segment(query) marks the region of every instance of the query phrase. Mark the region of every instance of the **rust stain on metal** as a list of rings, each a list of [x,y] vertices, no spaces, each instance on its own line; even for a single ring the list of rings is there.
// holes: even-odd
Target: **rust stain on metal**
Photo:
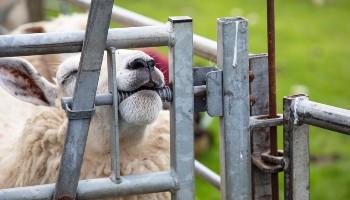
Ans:
[[[251,95],[249,97],[250,102],[250,106],[253,106],[256,102],[256,97]]]
[[[249,71],[249,82],[252,82],[254,80],[255,76],[253,72],[254,71]]]
[[[254,153],[252,156],[252,162],[257,168],[266,173],[273,174],[277,173],[284,170],[284,165],[267,162],[266,159],[263,159],[262,154],[258,153]],[[278,161],[278,158],[277,159]]]

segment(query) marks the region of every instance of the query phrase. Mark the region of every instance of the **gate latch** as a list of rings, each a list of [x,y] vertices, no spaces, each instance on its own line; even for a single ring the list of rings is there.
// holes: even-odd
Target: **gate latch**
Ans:
[[[284,170],[285,166],[285,162],[282,151],[278,151],[277,154],[279,155],[275,156],[271,155],[270,152],[258,153],[253,153],[252,156],[252,162],[257,168],[266,173],[277,173]]]

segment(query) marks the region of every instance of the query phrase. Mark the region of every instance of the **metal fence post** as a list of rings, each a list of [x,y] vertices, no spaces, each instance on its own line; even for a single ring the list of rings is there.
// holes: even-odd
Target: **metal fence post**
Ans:
[[[252,76],[252,80],[250,84],[250,94],[252,98],[251,104],[251,108],[250,112],[251,116],[265,115],[269,115],[269,100],[268,73],[268,69],[267,54],[257,55],[251,56],[249,62],[250,68],[250,72]],[[264,172],[258,168],[253,165],[252,168],[252,193],[253,199],[258,200],[267,200],[272,199],[271,176],[269,173]],[[260,154],[269,151],[270,147],[270,127],[264,127],[262,128],[256,128],[251,131],[252,154]]]
[[[169,20],[171,24],[171,33],[172,41],[169,45],[170,51],[169,58],[170,62],[170,81],[173,91],[173,101],[171,104],[170,115],[171,125],[170,123],[171,135],[171,169],[176,173],[179,184],[179,189],[172,193],[172,199],[181,200],[187,200],[194,199],[194,160],[193,113],[194,108],[193,89],[192,61],[193,51],[193,44],[192,19],[188,17],[170,17]]]
[[[111,13],[113,4],[113,0],[93,0],[89,14],[88,23],[79,66],[79,70],[73,98],[72,109],[71,107],[72,112],[79,113],[82,111],[85,113],[90,113],[90,115],[88,116],[79,117],[79,119],[70,119],[69,121],[66,139],[60,165],[59,173],[54,196],[55,200],[63,200],[75,199],[76,195],[76,191],[80,175],[81,168],[91,117],[91,112],[94,108],[94,104],[98,80],[107,38],[108,31]]]
[[[299,124],[295,107],[298,102],[299,101],[305,100],[309,99],[305,96],[294,96],[290,97],[284,97],[284,122],[283,126],[284,142],[284,154],[286,163],[285,172],[285,178],[284,182],[285,190],[285,200],[306,200],[310,199],[309,192],[309,132],[308,125],[304,124]]]
[[[120,152],[119,147],[120,149],[119,141],[120,137],[119,130],[119,121],[118,117],[119,113],[119,104],[118,99],[119,99],[118,95],[116,71],[116,48],[112,47],[108,49],[108,87],[109,91],[112,95],[112,99],[113,99],[111,107],[112,113],[111,112],[112,117],[112,121],[111,122],[112,126],[110,142],[111,146],[111,163],[112,171],[113,175],[112,180],[116,182],[116,183],[120,183],[121,179],[120,178]]]
[[[221,178],[221,189],[222,199],[229,200],[235,199],[240,200],[248,200],[252,198],[251,189],[251,158],[249,126],[250,113],[249,108],[249,80],[248,76],[249,70],[247,36],[247,28],[248,24],[246,19],[241,18],[221,18],[217,19],[218,27],[217,33],[218,37],[218,55],[217,59],[219,68],[223,69],[223,96],[224,116],[220,118],[221,128],[220,140]]]

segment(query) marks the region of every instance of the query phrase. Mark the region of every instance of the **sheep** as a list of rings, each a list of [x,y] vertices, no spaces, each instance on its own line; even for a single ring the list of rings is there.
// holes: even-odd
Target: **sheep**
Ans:
[[[44,21],[29,23],[24,24],[18,27],[9,34],[13,34],[11,35],[20,34],[45,33],[54,32],[80,31],[85,30],[87,25],[87,14],[76,14],[69,15],[60,15],[56,18],[50,21]],[[53,77],[54,79],[57,69],[58,65],[72,55],[69,53],[64,53],[60,54],[37,55],[27,56],[22,56],[27,60],[34,66],[35,66],[36,70],[50,82],[54,82]]]
[[[19,25],[28,22],[30,19],[29,13],[27,7],[27,0],[19,0],[21,1],[15,0],[1,0],[0,3],[0,24],[4,26],[4,27],[1,26],[0,34],[5,33],[9,30],[11,30],[18,26]]]
[[[21,134],[17,137],[0,137],[0,188],[18,187],[56,182],[68,121],[64,112],[59,106],[59,98],[73,95],[80,55],[74,55],[63,62],[58,68],[56,75],[56,84],[51,83],[39,74],[31,64],[22,58],[0,58],[0,84],[4,89],[17,98],[35,105],[38,111],[28,119]],[[142,87],[143,89],[135,93],[120,103],[119,107],[121,175],[125,175],[168,170],[170,161],[169,144],[170,136],[168,111],[162,110],[162,102],[159,96],[153,91],[146,88],[158,88],[164,86],[164,77],[160,70],[155,67],[153,59],[143,52],[136,50],[118,50],[116,55],[118,90],[132,91]],[[111,175],[110,150],[109,140],[111,129],[111,109],[107,106],[99,106],[96,110],[91,122],[83,162],[80,179],[106,177]],[[106,63],[106,59],[104,59],[101,70],[97,93],[104,93],[108,91]],[[153,194],[131,196],[115,199],[170,199],[170,194],[166,192]]]
[[[32,104],[20,100],[10,95],[0,87],[0,97],[1,101],[0,108],[0,137],[16,137],[22,130],[26,121],[38,108]],[[23,24],[18,27],[9,34],[44,33],[51,32],[57,32],[74,31],[85,30],[87,21],[87,14],[74,14],[72,15],[61,15],[50,21],[45,21]],[[29,61],[44,78],[53,83],[55,82],[54,78],[59,64],[72,54],[47,54],[49,55],[44,55],[22,56],[28,61]],[[0,2],[0,8],[7,2]]]

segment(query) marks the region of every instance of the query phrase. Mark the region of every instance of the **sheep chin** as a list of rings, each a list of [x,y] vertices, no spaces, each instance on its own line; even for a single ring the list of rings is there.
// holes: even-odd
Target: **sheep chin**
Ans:
[[[124,100],[119,104],[119,111],[121,116],[126,123],[134,125],[145,125],[149,124],[153,122],[157,119],[159,113],[162,109],[162,101],[159,95],[155,91],[149,90],[140,90],[130,96]]]

